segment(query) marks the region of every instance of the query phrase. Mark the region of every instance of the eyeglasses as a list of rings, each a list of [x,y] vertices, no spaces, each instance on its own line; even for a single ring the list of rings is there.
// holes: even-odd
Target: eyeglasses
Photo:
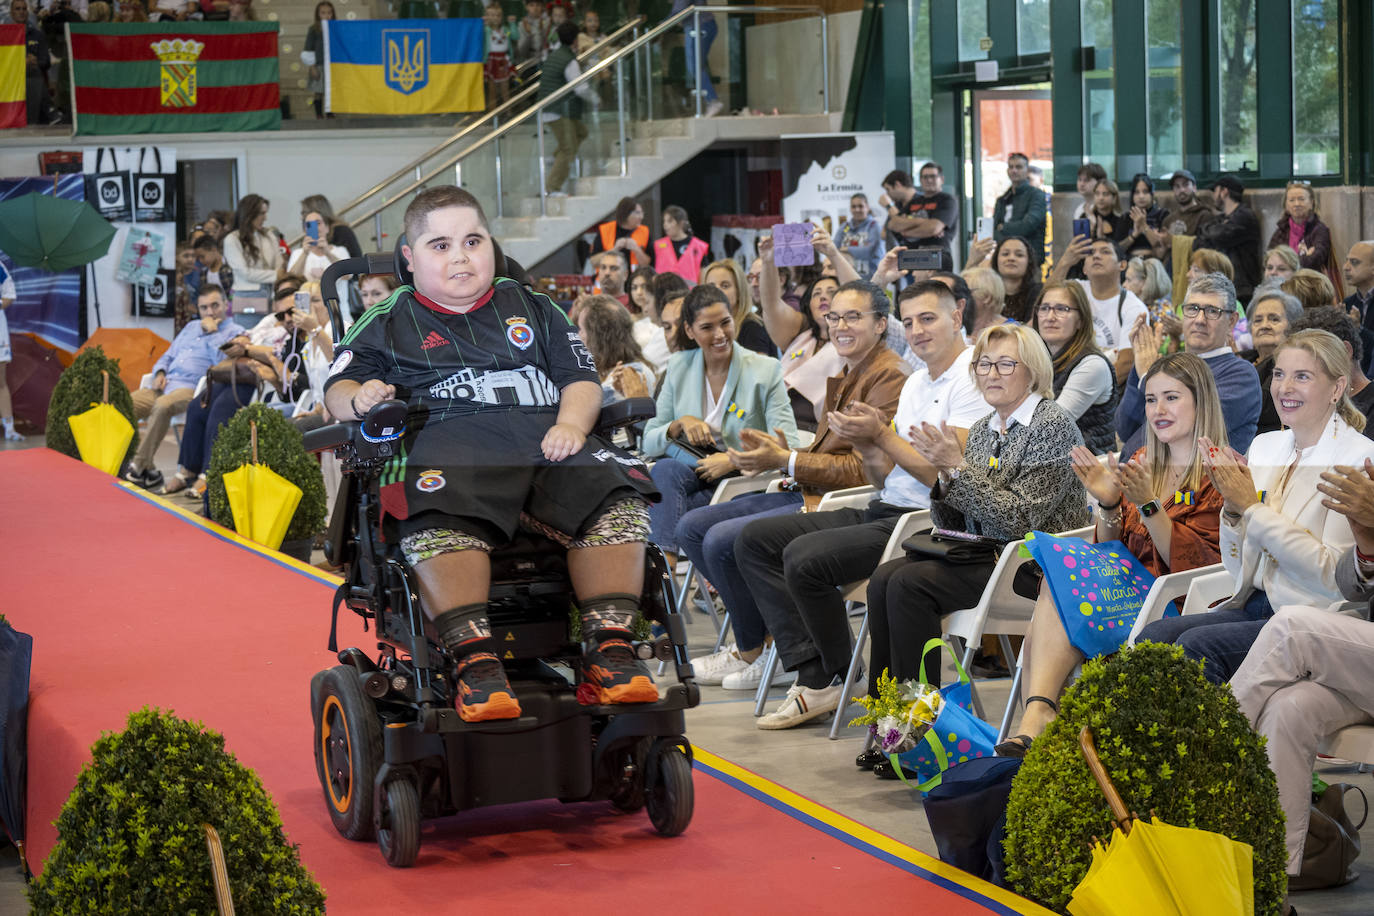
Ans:
[[[1059,304],[1044,304],[1037,307],[1037,311],[1039,315],[1044,316],[1054,315],[1062,317],[1066,316],[1076,311],[1075,307]]]
[[[1183,315],[1190,318],[1197,317],[1200,313],[1205,315],[1208,320],[1213,321],[1219,320],[1222,316],[1235,311],[1235,309],[1223,309],[1212,306],[1203,306],[1196,303],[1187,303],[1182,306],[1181,310]]]
[[[984,376],[990,374],[995,366],[998,375],[1003,377],[1010,376],[1021,363],[1008,358],[995,361],[983,358],[974,365],[974,370],[977,375]]]
[[[293,309],[287,309],[273,314],[277,321],[285,321],[287,317],[291,316],[293,313]]]
[[[827,323],[832,326],[837,326],[843,323],[846,325],[855,325],[864,315],[873,315],[877,313],[871,311],[859,312],[855,311],[842,314],[838,314],[834,312],[827,312],[824,317]]]

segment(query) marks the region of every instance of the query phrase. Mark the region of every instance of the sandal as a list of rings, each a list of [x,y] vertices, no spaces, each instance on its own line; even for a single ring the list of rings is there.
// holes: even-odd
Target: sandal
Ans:
[[[1018,758],[1024,758],[1032,745],[1034,738],[1024,734],[1018,734],[996,745],[994,749],[995,755],[999,757]],[[1033,702],[1040,702],[1050,707],[1057,716],[1059,709],[1059,704],[1053,699],[1042,696],[1031,696],[1026,699],[1026,706]]]
[[[191,479],[186,476],[180,471],[170,478],[160,490],[160,495],[173,495],[186,489],[192,483]]]
[[[183,493],[184,498],[193,501],[200,501],[204,496],[207,484],[203,475],[196,479],[194,483],[188,486]]]

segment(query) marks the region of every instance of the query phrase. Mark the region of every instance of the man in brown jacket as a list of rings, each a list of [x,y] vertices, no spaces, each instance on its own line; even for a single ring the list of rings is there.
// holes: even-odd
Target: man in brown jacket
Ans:
[[[791,450],[782,434],[745,430],[741,436],[747,450],[730,452],[735,465],[748,473],[781,471],[795,482],[795,488],[776,493],[759,493],[691,511],[682,516],[674,536],[681,550],[715,587],[730,614],[736,642],[719,653],[696,660],[699,683],[718,683],[727,674],[743,669],[760,658],[766,637],[766,627],[735,557],[735,539],[746,524],[754,519],[797,512],[804,504],[814,507],[824,492],[867,484],[862,456],[846,441],[829,429],[824,415],[862,401],[878,410],[886,424],[892,420],[909,367],[887,347],[885,337],[891,304],[881,287],[860,279],[840,286],[826,315],[831,341],[846,364],[841,374],[828,379],[826,399],[814,441],[804,450]]]

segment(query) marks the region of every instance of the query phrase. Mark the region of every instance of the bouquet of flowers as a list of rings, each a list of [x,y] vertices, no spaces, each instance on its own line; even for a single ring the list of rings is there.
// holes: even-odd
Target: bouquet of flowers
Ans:
[[[944,699],[937,688],[915,680],[899,681],[891,677],[885,668],[877,682],[879,696],[875,698],[867,696],[854,698],[867,710],[866,714],[851,721],[850,725],[869,725],[870,734],[877,740],[883,754],[896,754],[913,748],[939,714]]]

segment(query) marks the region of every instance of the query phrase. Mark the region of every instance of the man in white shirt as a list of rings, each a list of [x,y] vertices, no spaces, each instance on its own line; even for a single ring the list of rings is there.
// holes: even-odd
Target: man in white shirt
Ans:
[[[789,728],[833,711],[843,699],[839,694],[851,654],[850,630],[840,587],[871,575],[901,514],[928,506],[937,471],[910,446],[910,429],[925,423],[949,426],[962,443],[971,425],[990,411],[968,370],[972,351],[962,335],[962,310],[946,286],[933,280],[917,283],[903,291],[897,300],[908,343],[925,364],[906,381],[892,425],[887,425],[877,410],[861,403],[826,416],[829,429],[852,443],[863,458],[868,478],[881,489],[866,509],[848,509],[760,519],[746,526],[735,543],[740,566],[748,570],[750,587],[786,670],[798,672],[798,681],[777,711],[757,721],[761,729]],[[757,685],[761,675],[742,672],[726,677],[724,687]]]
[[[1124,381],[1133,364],[1133,354],[1128,334],[1138,318],[1148,312],[1147,306],[1134,294],[1122,287],[1121,280],[1126,264],[1116,243],[1112,239],[1077,237],[1056,264],[1050,276],[1051,281],[1065,282],[1070,267],[1082,261],[1087,279],[1074,281],[1082,286],[1092,307],[1097,345],[1111,356],[1114,352],[1115,373],[1118,384]]]

